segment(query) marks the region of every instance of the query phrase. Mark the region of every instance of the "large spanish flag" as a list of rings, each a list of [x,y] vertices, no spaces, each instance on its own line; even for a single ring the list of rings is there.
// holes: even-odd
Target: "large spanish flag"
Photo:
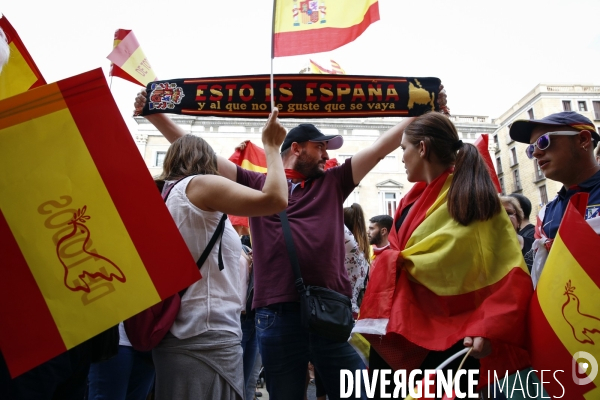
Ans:
[[[391,249],[378,255],[371,267],[370,279],[354,332],[368,335],[372,346],[393,369],[418,369],[429,350],[444,351],[466,337],[484,337],[491,340],[495,352],[482,360],[482,380],[490,369],[513,372],[527,366],[525,325],[527,308],[532,292],[532,284],[514,231],[506,213],[500,212],[488,221],[475,221],[464,227],[449,215],[446,199],[453,175],[447,171],[428,185],[421,182],[414,185],[401,201],[395,221],[412,205],[399,230],[394,227],[390,236]]]
[[[101,69],[98,69],[29,91],[0,102],[0,147],[5,150],[0,162],[0,251],[2,257],[0,287],[0,347],[12,376],[16,376],[73,347],[197,281],[200,277],[198,269],[162,200],[112,97]]]
[[[249,140],[247,140],[243,149],[237,148],[234,153],[230,156],[229,160],[243,168],[249,170],[262,173],[267,173],[267,164],[265,150],[255,145]],[[230,215],[229,218],[233,226],[239,226],[249,228],[249,222],[247,217],[234,216]]]
[[[6,35],[10,50],[10,55],[8,63],[4,66],[0,75],[0,100],[19,94],[26,91],[46,84],[46,83],[35,63],[15,30],[4,15],[0,19],[0,27]]]
[[[354,0],[350,2],[343,0],[275,0],[273,32],[273,57],[289,56],[324,52],[333,50],[355,40],[359,36],[373,23],[379,20],[379,9],[377,0]]]
[[[109,74],[112,76],[116,76],[142,86],[145,86],[156,79],[156,75],[147,59],[134,34],[131,30],[119,29],[115,31],[113,46],[113,51],[106,57],[112,62]]]
[[[588,193],[578,193],[572,197],[566,210],[550,251],[530,305],[530,311],[528,320],[530,333],[530,356],[534,370],[564,371],[556,374],[557,379],[551,379],[543,385],[548,393],[556,398],[560,397],[572,400],[584,399],[589,400],[600,398],[598,367],[600,360],[600,271],[597,252],[600,247],[600,238],[583,217],[587,205]]]

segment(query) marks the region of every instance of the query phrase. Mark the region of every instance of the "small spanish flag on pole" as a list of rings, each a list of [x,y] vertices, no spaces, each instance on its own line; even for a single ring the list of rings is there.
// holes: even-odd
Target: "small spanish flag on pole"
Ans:
[[[156,75],[139,44],[134,34],[131,30],[118,29],[115,32],[113,47],[113,51],[106,57],[112,62],[109,76],[116,76],[142,86],[145,86],[156,79]]]
[[[267,168],[266,155],[264,149],[255,145],[249,140],[247,140],[243,149],[241,148],[236,148],[235,152],[230,156],[229,160],[243,168],[252,171],[263,173],[267,173]],[[229,215],[229,218],[233,226],[241,226],[247,228],[249,227],[248,217],[242,217]]]
[[[570,200],[553,243],[529,307],[530,356],[532,365],[538,374],[541,370],[562,371],[557,374],[559,379],[548,379],[543,385],[548,394],[554,398],[567,398],[571,400],[600,399],[600,378],[599,374],[600,352],[600,270],[596,251],[600,246],[600,237],[583,217],[588,199],[588,193],[576,193]]]
[[[68,79],[34,89],[0,102],[0,147],[6,151],[0,161],[0,252],[2,256],[0,290],[0,348],[13,377],[19,375],[153,305],[197,281],[200,277],[197,266],[163,202],[113,99],[100,68]]]
[[[0,19],[0,27],[5,33],[10,50],[10,55],[8,63],[4,66],[0,75],[0,100],[8,98],[26,91],[46,84],[45,80],[17,33],[4,15]]]

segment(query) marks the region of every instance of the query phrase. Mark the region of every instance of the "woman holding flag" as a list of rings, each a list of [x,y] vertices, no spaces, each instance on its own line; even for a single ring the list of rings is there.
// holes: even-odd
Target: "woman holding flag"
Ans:
[[[479,382],[485,384],[488,368],[511,373],[528,365],[527,357],[521,358],[525,341],[525,314],[532,291],[531,283],[511,223],[502,209],[494,186],[482,157],[474,145],[462,143],[452,122],[440,113],[430,112],[414,119],[405,129],[401,142],[408,180],[416,183],[400,202],[389,237],[391,248],[376,258],[372,266],[370,280],[360,311],[359,319],[353,332],[364,334],[371,344],[370,372],[380,368],[406,371],[408,376],[413,369],[434,369],[450,356],[465,347],[473,347],[466,368],[478,368],[481,359]]]

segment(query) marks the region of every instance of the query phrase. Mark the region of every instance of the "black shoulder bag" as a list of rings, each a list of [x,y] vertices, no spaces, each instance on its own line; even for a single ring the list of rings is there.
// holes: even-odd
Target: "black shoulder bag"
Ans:
[[[285,240],[288,253],[295,278],[295,285],[300,295],[301,315],[302,326],[306,329],[319,335],[338,342],[345,342],[349,339],[351,331],[353,327],[353,321],[351,309],[351,301],[349,297],[327,288],[309,285],[305,286],[301,275],[296,252],[286,212],[282,211],[279,215],[281,220]]]

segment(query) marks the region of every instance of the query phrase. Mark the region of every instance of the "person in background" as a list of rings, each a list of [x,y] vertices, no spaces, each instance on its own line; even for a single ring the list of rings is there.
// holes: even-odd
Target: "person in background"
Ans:
[[[531,249],[533,242],[533,238],[526,238],[520,235],[520,227],[522,224],[524,217],[524,213],[517,199],[512,196],[500,196],[501,202],[515,230],[520,245],[521,251],[525,259],[529,272],[531,269],[533,258],[528,255]]]
[[[128,339],[122,322],[119,326],[119,347],[117,356],[105,361],[92,363],[88,377],[88,400],[145,400],[153,386],[155,374],[151,352],[143,352],[133,349]]]
[[[530,200],[525,196],[521,194],[517,193],[513,193],[508,196],[515,198],[518,202],[524,214],[518,230],[519,235],[525,238],[529,238],[533,240],[535,231],[535,225],[531,224],[530,220],[530,216],[532,208]]]
[[[388,236],[392,227],[393,219],[390,215],[378,215],[373,217],[369,220],[368,233],[369,242],[373,247],[373,254],[372,259],[373,259],[385,250],[389,248]]]
[[[595,153],[596,162],[600,165],[600,146],[598,146]]]
[[[367,282],[368,272],[370,263],[369,252],[370,248],[367,234],[365,226],[365,218],[361,205],[354,203],[349,207],[344,207],[344,227],[345,233],[344,237],[346,253],[345,254],[345,264],[352,287],[352,295],[351,299],[353,316],[356,319]]]

